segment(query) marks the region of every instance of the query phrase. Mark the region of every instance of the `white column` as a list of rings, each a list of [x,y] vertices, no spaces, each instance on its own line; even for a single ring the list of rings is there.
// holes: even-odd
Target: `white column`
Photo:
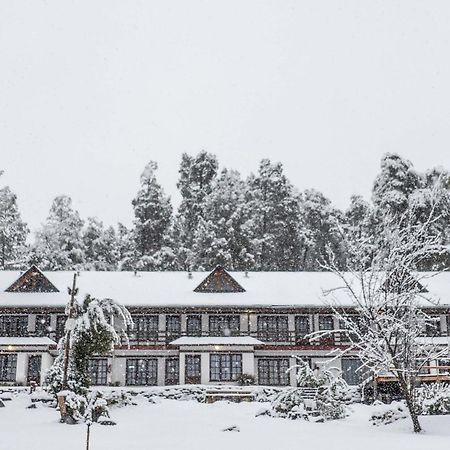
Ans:
[[[293,369],[289,371],[289,384],[294,387],[298,386],[297,385],[297,382],[296,371],[297,370]],[[292,367],[296,365],[297,363],[297,361],[295,357],[290,357],[289,360],[289,366]]]
[[[209,371],[210,373],[210,367],[209,369],[210,362],[209,353],[203,352],[205,353],[201,353],[201,384],[209,384],[210,380]]]
[[[26,385],[27,376],[28,354],[27,354],[23,352],[17,354],[16,380],[16,384]]]
[[[250,314],[250,316],[249,320],[250,320],[249,324],[249,328],[250,332],[255,333],[257,332],[257,315],[255,314]]]
[[[53,363],[53,356],[48,353],[43,353],[41,357],[41,367],[40,382],[41,386],[44,382],[47,373]]]
[[[158,362],[157,371],[157,385],[160,386],[164,386],[165,384],[165,358],[161,357],[156,358]]]
[[[179,383],[181,384],[185,384],[185,353],[180,351],[179,356]]]
[[[117,383],[121,386],[124,386],[126,383],[126,357],[115,357],[112,359],[111,378],[111,383]]]
[[[202,313],[201,318],[202,334],[207,335],[208,335],[209,329],[209,323],[208,314],[203,314]]]
[[[243,353],[242,356],[242,373],[250,375],[255,376],[255,362],[254,353],[247,352],[249,353]]]
[[[246,313],[244,314],[240,314],[240,331],[243,333],[248,333],[249,329],[248,324],[249,326],[248,319],[248,314]]]
[[[36,315],[34,314],[29,314],[28,316],[28,320],[27,331],[30,333],[34,333],[36,330]]]

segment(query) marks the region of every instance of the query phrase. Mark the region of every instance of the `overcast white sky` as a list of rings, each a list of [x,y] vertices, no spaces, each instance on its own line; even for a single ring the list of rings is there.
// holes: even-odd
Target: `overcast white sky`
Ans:
[[[203,149],[216,154],[222,166],[234,167],[247,176],[264,156],[283,163],[292,182],[301,190],[312,186],[322,191],[340,207],[345,207],[352,192],[368,196],[383,152],[398,152],[411,160],[420,171],[438,164],[450,168],[450,1],[385,0],[325,1],[278,0],[166,1],[74,1],[0,1],[0,167],[6,171],[0,182],[9,184],[18,195],[22,214],[33,229],[46,218],[52,198],[61,193],[69,194],[83,216],[96,215],[109,224],[119,221],[130,223],[132,212],[130,202],[138,187],[139,175],[150,158],[160,163],[159,178],[167,192],[177,201],[176,181],[181,152],[195,153]]]

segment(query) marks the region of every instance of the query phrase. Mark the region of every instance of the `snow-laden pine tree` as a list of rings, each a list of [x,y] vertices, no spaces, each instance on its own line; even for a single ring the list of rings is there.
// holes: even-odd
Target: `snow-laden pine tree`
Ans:
[[[217,174],[218,168],[218,162],[216,156],[204,151],[193,157],[183,153],[179,171],[180,176],[178,181],[177,186],[180,191],[182,198],[175,221],[172,234],[174,244],[177,250],[177,263],[180,269],[189,269],[189,264],[193,256],[193,251],[194,235],[200,220],[203,216],[203,205],[205,197],[212,192],[212,184]]]
[[[36,239],[32,249],[31,259],[33,263],[39,264],[39,267],[45,270],[71,270],[80,268],[84,262],[84,251],[82,239],[82,231],[84,223],[77,211],[73,209],[71,197],[63,195],[55,198],[50,209],[49,215],[41,228],[36,234]]]
[[[385,219],[383,231],[382,248],[377,248],[368,259],[365,239],[347,244],[353,247],[351,264],[348,271],[343,271],[333,262],[324,267],[337,275],[337,288],[329,292],[330,303],[341,326],[340,332],[345,332],[349,343],[349,347],[337,349],[335,356],[341,356],[353,350],[357,352],[364,370],[369,370],[374,376],[390,374],[396,377],[403,396],[406,400],[415,432],[421,431],[415,399],[416,379],[422,367],[443,354],[431,341],[422,339],[425,323],[432,321],[423,307],[434,305],[435,299],[427,296],[425,285],[426,273],[415,272],[421,263],[442,250],[439,236],[433,236],[428,228],[432,223],[432,219],[424,223],[415,223],[409,215],[404,215],[399,224],[398,215]],[[331,332],[317,332],[312,334],[317,338]]]
[[[223,169],[219,176],[213,181],[210,193],[204,198],[201,216],[194,234],[193,255],[189,265],[196,270],[210,270],[219,264],[230,270],[247,270],[252,267],[253,257],[249,252],[250,244],[242,230],[244,219],[245,184],[238,171]]]
[[[263,159],[260,163],[258,173],[248,178],[244,208],[245,222],[242,226],[242,232],[251,245],[249,253],[253,254],[255,258],[255,269],[260,270],[296,270],[300,268],[300,259],[302,246],[299,227],[300,223],[300,215],[298,195],[284,173],[282,163],[273,164],[267,159]]]
[[[137,260],[137,268],[141,270],[149,270],[162,269],[157,265],[158,257],[155,258],[164,246],[170,227],[172,216],[172,208],[169,197],[165,195],[163,190],[156,178],[157,163],[150,161],[143,172],[140,180],[141,186],[136,196],[132,202],[135,217],[133,230]]]
[[[94,217],[88,217],[86,225],[82,233],[82,238],[85,255],[84,270],[113,270],[117,269],[118,259],[118,245],[115,231],[113,227],[104,228],[103,222]]]
[[[372,194],[373,201],[380,214],[384,215],[388,214],[393,217],[403,214],[407,210],[409,196],[417,189],[423,187],[423,179],[414,169],[412,163],[397,154],[388,153],[384,155],[381,161],[381,171],[375,179]]]
[[[321,270],[322,265],[328,262],[331,250],[340,267],[345,267],[345,252],[342,242],[342,231],[340,225],[342,221],[342,213],[331,205],[331,201],[321,193],[315,190],[306,190],[300,197],[299,201],[301,224],[300,235],[302,239],[302,246],[301,267],[305,270]]]
[[[26,239],[29,231],[26,224],[21,218],[17,203],[17,197],[7,185],[0,189],[0,268],[3,269],[14,267],[23,267],[23,260],[26,255]]]
[[[95,355],[107,355],[112,351],[114,346],[127,341],[127,329],[132,323],[131,315],[125,307],[111,299],[95,299],[87,295],[81,304],[75,300],[71,313],[66,322],[65,329],[65,336],[61,338],[58,344],[58,354],[46,376],[45,384],[49,392],[55,395],[63,389],[68,389],[78,394],[84,394],[89,386],[88,363],[90,358]],[[64,371],[66,340],[69,344],[67,380],[64,386]]]

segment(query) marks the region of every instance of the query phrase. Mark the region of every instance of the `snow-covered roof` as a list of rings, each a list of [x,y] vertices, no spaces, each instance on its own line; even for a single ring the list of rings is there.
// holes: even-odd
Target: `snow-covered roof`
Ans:
[[[420,337],[416,338],[417,343],[421,344],[425,344],[443,346],[449,346],[450,348],[450,337],[448,336],[437,336],[435,337]]]
[[[140,272],[136,275],[132,272],[81,272],[77,280],[80,300],[88,293],[97,298],[111,298],[127,306],[172,307],[178,306],[215,307],[243,307],[247,308],[292,306],[317,307],[326,305],[327,301],[322,292],[342,287],[342,283],[335,274],[328,272],[250,272],[247,277],[243,272],[232,272],[232,276],[247,292],[217,293],[194,292],[194,290],[209,273],[195,271],[190,278],[186,272]],[[44,272],[45,276],[58,288],[59,292],[41,293],[30,293],[4,292],[21,274],[16,271],[0,271],[0,307],[33,307],[46,306],[63,307],[68,301],[67,288],[72,285],[73,272]],[[424,279],[421,274],[420,281],[428,290],[427,296],[443,305],[450,306],[450,273],[446,272],[434,276],[429,275]],[[342,304],[350,304],[346,293],[341,290],[333,293]]]
[[[56,342],[51,339],[47,337],[0,337],[0,346],[45,346],[56,345]]]
[[[188,346],[215,345],[234,345],[249,346],[264,345],[263,342],[255,338],[248,336],[230,336],[228,337],[181,337],[175,340],[170,343],[171,345]]]

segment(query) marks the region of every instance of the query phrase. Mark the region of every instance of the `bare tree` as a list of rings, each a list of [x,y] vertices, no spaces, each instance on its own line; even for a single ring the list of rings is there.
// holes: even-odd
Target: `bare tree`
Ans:
[[[367,242],[353,242],[352,254],[354,258],[347,272],[343,272],[332,262],[325,267],[336,274],[341,283],[341,287],[326,292],[330,304],[341,325],[340,329],[333,332],[344,332],[349,343],[348,347],[338,350],[336,357],[356,351],[362,363],[361,368],[367,369],[376,377],[382,374],[390,374],[395,377],[409,410],[415,433],[421,430],[415,398],[415,391],[418,372],[427,362],[440,356],[443,350],[422,338],[425,324],[432,320],[426,312],[426,306],[436,305],[436,301],[427,291],[422,281],[431,274],[416,272],[421,262],[442,251],[439,237],[429,232],[433,221],[431,214],[430,219],[420,225],[406,218],[385,219],[384,234],[379,242],[384,243],[368,257]],[[311,334],[311,339],[319,339],[326,331]]]

